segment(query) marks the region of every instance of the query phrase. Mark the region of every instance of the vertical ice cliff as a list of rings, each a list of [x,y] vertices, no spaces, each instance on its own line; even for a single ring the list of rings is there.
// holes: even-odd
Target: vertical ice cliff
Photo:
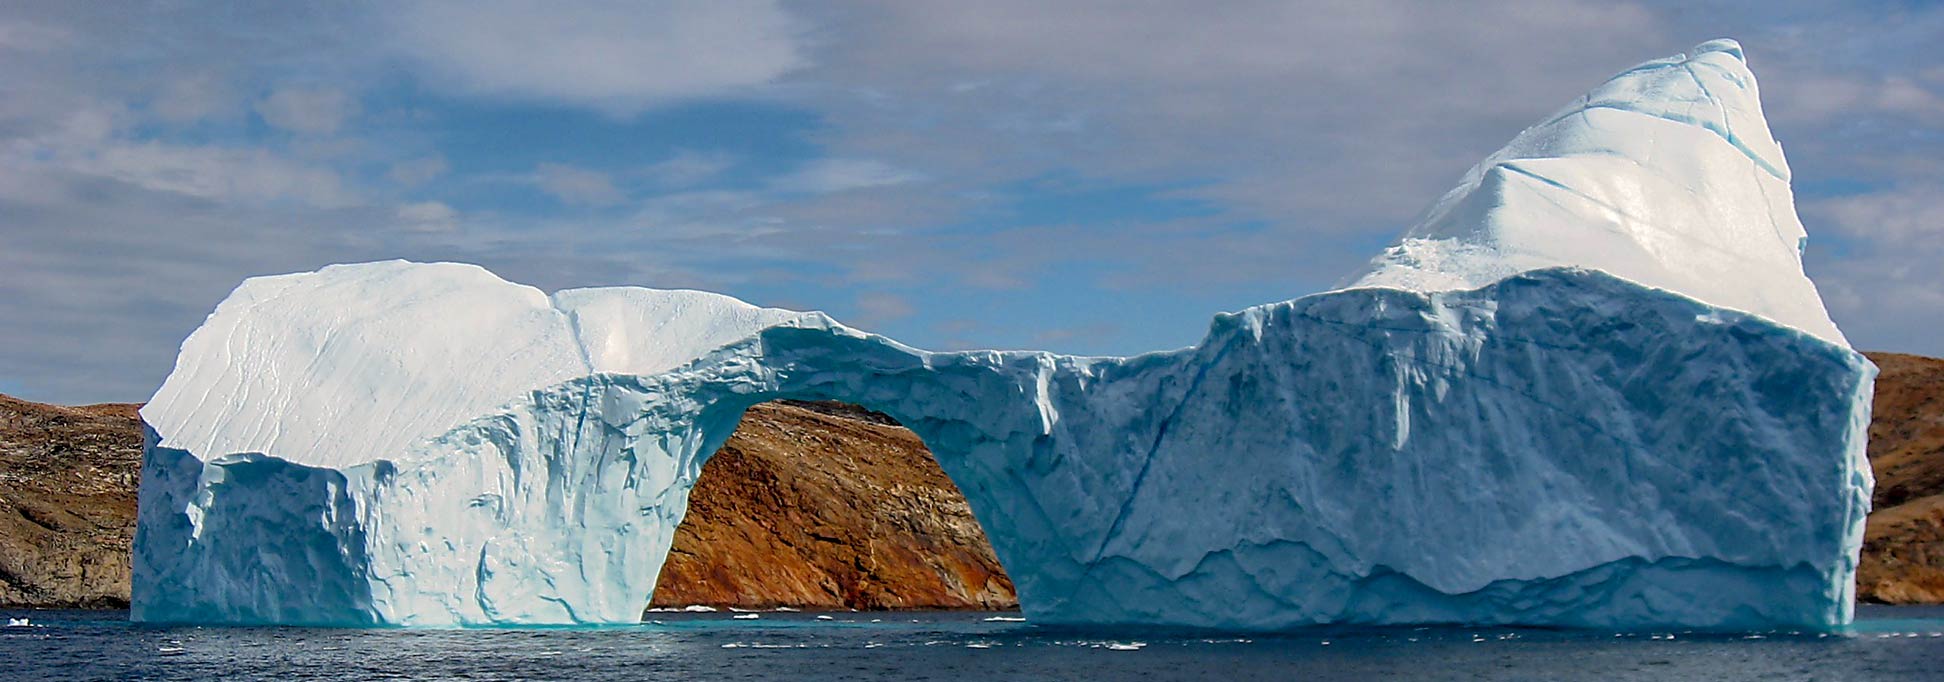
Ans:
[[[1319,623],[1513,623],[1608,627],[1823,627],[1849,620],[1853,569],[1872,481],[1862,452],[1874,368],[1842,340],[1800,266],[1801,239],[1779,147],[1769,137],[1738,45],[1722,40],[1624,72],[1487,159],[1349,287],[1218,316],[1197,347],[1122,359],[1031,352],[925,352],[843,326],[820,314],[757,308],[713,293],[617,288],[542,293],[462,264],[369,263],[245,281],[184,344],[175,371],[142,413],[150,429],[134,563],[134,618],[145,621],[423,625],[635,622],[646,601],[700,468],[752,404],[776,398],[840,399],[890,413],[922,437],[969,500],[1034,622],[1272,629]]]

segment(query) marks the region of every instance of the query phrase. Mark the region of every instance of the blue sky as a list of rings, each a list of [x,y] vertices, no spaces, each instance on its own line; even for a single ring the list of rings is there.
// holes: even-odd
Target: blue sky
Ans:
[[[1944,354],[1944,10],[1934,3],[1335,2],[1331,3],[993,2],[577,4],[494,2],[117,4],[29,2],[0,7],[0,392],[53,402],[142,401],[169,371],[178,343],[241,278],[382,258],[471,261],[544,289],[617,284],[714,289],[765,305],[825,310],[847,322],[931,349],[999,347],[1117,355],[1195,343],[1215,312],[1317,292],[1353,271],[1482,156],[1615,71],[1723,35],[1742,40],[1795,173],[1799,208],[1812,236],[1808,265],[1838,322],[1860,348]]]

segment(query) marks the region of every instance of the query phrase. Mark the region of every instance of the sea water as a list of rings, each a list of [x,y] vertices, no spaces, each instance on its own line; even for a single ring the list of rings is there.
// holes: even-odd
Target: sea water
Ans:
[[[1621,632],[1520,628],[1412,627],[1361,629],[1327,628],[1272,635],[1193,632],[1071,630],[1036,626],[1011,613],[945,612],[776,612],[654,613],[639,627],[444,630],[169,627],[130,624],[124,611],[0,611],[13,624],[0,629],[0,680],[401,680],[662,679],[923,680],[984,679],[1110,680],[1399,679],[1662,680],[1897,680],[1944,679],[1944,607],[1861,607],[1856,625],[1839,632],[1782,631],[1726,634],[1676,630]]]

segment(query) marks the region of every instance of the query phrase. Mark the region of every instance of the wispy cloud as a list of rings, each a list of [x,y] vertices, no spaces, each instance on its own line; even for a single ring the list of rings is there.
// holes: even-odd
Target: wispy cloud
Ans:
[[[535,184],[546,193],[565,203],[581,205],[608,205],[620,202],[626,196],[614,184],[611,178],[605,173],[561,163],[542,163],[536,169],[533,176]]]
[[[212,74],[204,73],[164,77],[159,91],[149,103],[151,108],[162,121],[175,124],[192,123],[217,114],[232,106],[236,98],[225,83]]]
[[[729,95],[772,82],[806,63],[797,20],[776,2],[764,0],[658,3],[603,2],[579,4],[506,1],[468,2],[425,0],[393,6],[389,23],[391,44],[422,71],[427,86],[452,92],[591,107],[618,116],[632,115],[655,105],[688,98]]]
[[[435,201],[429,201],[402,205],[395,212],[401,227],[409,231],[438,233],[457,231],[459,215],[451,206]]]
[[[255,105],[255,111],[271,126],[291,132],[303,134],[333,134],[360,109],[357,101],[344,91],[333,88],[314,88],[284,87],[274,91]]]
[[[669,158],[655,163],[644,169],[643,174],[653,185],[669,189],[683,189],[714,180],[737,164],[737,159],[731,154],[720,152],[704,152],[692,150],[683,150]]]
[[[450,169],[448,162],[442,155],[436,154],[404,160],[393,163],[387,171],[387,177],[394,182],[408,187],[423,184],[446,174]]]
[[[221,13],[193,4],[13,3],[0,16],[0,319],[34,322],[0,327],[0,380],[37,398],[73,401],[142,399],[167,371],[176,344],[241,277],[375,258],[467,259],[543,287],[625,283],[722,289],[760,302],[829,308],[920,346],[1049,346],[1077,352],[1134,352],[1192,341],[1214,310],[1303,295],[1357,266],[1484,153],[1621,67],[1723,34],[1743,38],[1796,175],[1814,275],[1858,345],[1944,354],[1944,253],[1935,198],[1944,194],[1944,8],[1894,2],[1865,6],[1788,0],[1760,5],[1491,1],[1460,6],[1404,1],[1226,4],[1220,12],[1192,3],[994,2],[553,4],[494,1],[280,6]]]
[[[857,314],[853,319],[853,324],[869,327],[876,327],[892,321],[909,317],[917,311],[913,303],[900,296],[879,292],[870,292],[858,296],[852,305]]]
[[[876,160],[862,159],[830,158],[813,161],[794,171],[775,180],[771,185],[780,191],[823,194],[903,184],[923,180],[922,175]]]

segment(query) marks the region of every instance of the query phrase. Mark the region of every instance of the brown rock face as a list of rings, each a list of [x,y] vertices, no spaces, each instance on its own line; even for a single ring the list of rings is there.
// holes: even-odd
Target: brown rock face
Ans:
[[[936,608],[1013,608],[1017,603],[1013,588],[961,495],[916,436],[881,415],[834,403],[767,403],[748,410],[733,437],[705,465],[654,593],[653,606],[711,605],[756,608],[776,606],[873,609]]]
[[[1892,603],[1944,603],[1944,360],[1900,354],[1870,353],[1869,358],[1879,366],[1868,451],[1877,481],[1858,574],[1858,600]]]
[[[135,522],[136,491],[141,451],[141,427],[132,405],[100,405],[74,408],[51,406],[0,396],[0,604],[30,606],[123,607],[128,604],[130,567],[129,550]]]
[[[962,497],[914,435],[875,414],[835,404],[773,403],[750,409],[737,432],[705,467],[653,597],[656,606],[699,604],[753,608],[1003,608],[1017,605],[1013,590]],[[0,606],[125,606],[142,436],[134,404],[59,408],[0,396]],[[1858,575],[1859,600],[1893,603],[1944,603],[1944,360],[1897,354],[1870,353],[1880,368],[1868,449],[1878,482]]]

